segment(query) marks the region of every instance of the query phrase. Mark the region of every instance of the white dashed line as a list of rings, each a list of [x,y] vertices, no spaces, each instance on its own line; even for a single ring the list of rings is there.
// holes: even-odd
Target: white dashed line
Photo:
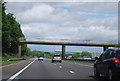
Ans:
[[[61,68],[62,68],[62,66],[58,66]]]
[[[68,71],[73,74],[74,73],[76,73],[72,71]]]

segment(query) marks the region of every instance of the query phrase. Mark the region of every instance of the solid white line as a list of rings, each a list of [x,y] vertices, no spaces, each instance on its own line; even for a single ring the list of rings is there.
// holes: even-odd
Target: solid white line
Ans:
[[[76,73],[72,71],[68,71],[73,74],[74,73]]]
[[[33,61],[21,70],[11,77],[6,81],[11,81],[21,73],[26,69],[32,64],[34,63],[36,59]]]

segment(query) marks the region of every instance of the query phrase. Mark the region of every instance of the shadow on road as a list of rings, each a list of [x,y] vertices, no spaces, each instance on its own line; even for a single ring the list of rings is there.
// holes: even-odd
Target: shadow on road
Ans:
[[[93,78],[93,81],[112,81],[107,78],[108,77],[102,76],[98,77],[92,76],[88,76]],[[111,80],[114,81],[120,81],[120,79],[114,79],[116,80]],[[88,79],[88,81],[89,81],[89,80]]]

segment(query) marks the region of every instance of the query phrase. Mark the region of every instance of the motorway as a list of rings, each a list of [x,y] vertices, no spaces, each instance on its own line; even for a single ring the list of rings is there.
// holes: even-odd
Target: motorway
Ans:
[[[57,63],[51,63],[51,60],[46,59],[42,61],[38,61],[37,59],[35,60],[31,60],[19,63],[14,64],[9,66],[3,67],[3,79],[6,79],[2,81],[12,81],[7,79],[12,79],[16,81],[17,79],[17,81],[21,79],[26,80],[27,80],[27,79],[31,81],[31,80],[35,81],[36,80],[40,81],[40,80],[42,81],[46,79],[46,80],[49,79],[62,79],[60,80],[64,79],[68,80],[73,79],[80,80],[85,81],[83,80],[99,81],[103,81],[103,78],[96,79],[93,75],[93,66],[89,66],[78,64],[71,63],[65,62],[59,63],[55,62]]]

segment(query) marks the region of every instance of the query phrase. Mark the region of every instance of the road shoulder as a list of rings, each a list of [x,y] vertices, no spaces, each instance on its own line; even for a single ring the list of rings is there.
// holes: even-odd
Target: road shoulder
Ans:
[[[26,66],[35,59],[30,59],[25,61],[24,61],[12,64],[8,65],[2,67],[2,79],[8,79],[9,78],[16,73]]]

